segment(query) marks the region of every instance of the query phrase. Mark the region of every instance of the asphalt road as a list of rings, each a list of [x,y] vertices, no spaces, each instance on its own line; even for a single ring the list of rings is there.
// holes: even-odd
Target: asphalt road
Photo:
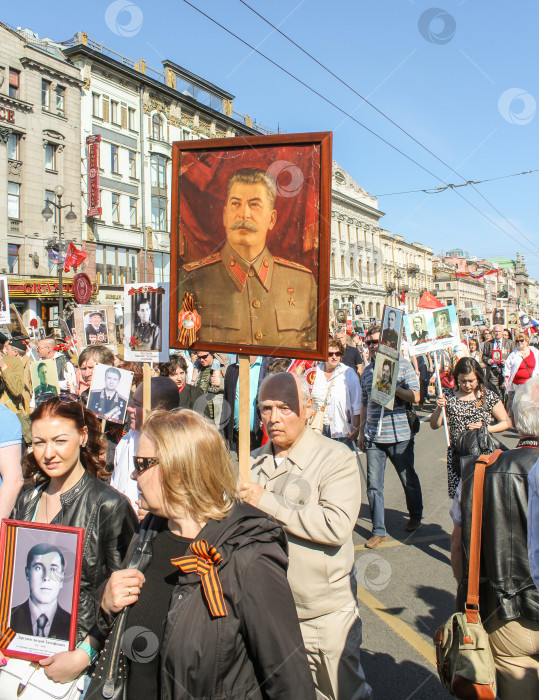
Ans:
[[[387,462],[385,480],[385,514],[388,539],[374,550],[365,549],[364,543],[371,535],[371,525],[364,478],[362,505],[354,536],[358,574],[358,596],[363,625],[362,659],[367,679],[373,688],[375,700],[436,700],[452,697],[442,688],[437,675],[432,637],[437,627],[445,622],[454,609],[456,586],[450,567],[450,538],[452,523],[449,513],[451,502],[447,494],[446,447],[443,427],[433,432],[427,422],[423,422],[415,440],[415,466],[421,482],[424,508],[422,526],[414,533],[406,533],[404,527],[408,519],[402,487],[391,462]],[[516,445],[517,434],[512,431],[497,435],[510,449]],[[419,412],[420,417],[428,420],[431,411]],[[361,462],[366,472],[366,457],[361,454]]]

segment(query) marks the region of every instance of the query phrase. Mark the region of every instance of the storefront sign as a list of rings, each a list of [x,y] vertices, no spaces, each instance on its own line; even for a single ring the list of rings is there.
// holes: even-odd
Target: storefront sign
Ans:
[[[80,304],[87,304],[91,298],[92,292],[92,286],[91,281],[88,275],[84,273],[77,273],[73,279],[73,293],[76,302]]]
[[[59,283],[53,279],[49,278],[25,279],[11,278],[8,282],[9,294],[10,298],[15,297],[57,297],[59,293]],[[73,280],[64,280],[63,285],[63,297],[73,297],[74,287]],[[97,283],[92,283],[92,296],[97,295],[98,291]]]
[[[87,216],[93,217],[101,216],[102,210],[100,203],[99,175],[100,157],[100,147],[101,135],[87,136],[86,140],[88,157],[87,160],[88,182],[88,201]]]
[[[15,111],[4,107],[0,106],[0,120],[15,123]]]

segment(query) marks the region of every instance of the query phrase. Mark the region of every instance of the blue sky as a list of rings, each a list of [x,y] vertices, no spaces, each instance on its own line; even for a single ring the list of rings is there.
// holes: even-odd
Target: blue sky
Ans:
[[[539,99],[539,47],[536,37],[539,15],[539,4],[532,0],[515,0],[509,4],[500,0],[428,0],[343,0],[339,3],[317,0],[246,0],[251,6],[318,59],[467,180],[482,180],[539,168],[539,116],[536,104]],[[158,70],[166,57],[235,95],[235,111],[249,114],[263,125],[290,133],[331,130],[334,134],[333,157],[372,195],[442,186],[442,181],[425,172],[211,22],[181,0],[104,0],[81,4],[63,1],[45,3],[28,0],[20,5],[4,5],[0,19],[12,26],[27,26],[60,42],[80,31],[131,59],[142,58]],[[538,190],[539,172],[477,185],[478,190],[498,211],[469,186],[459,191],[479,212],[453,191],[427,195],[423,193],[379,197],[383,228],[433,247],[436,252],[453,247],[463,248],[476,255],[514,257],[517,250],[525,254],[530,274],[539,279]],[[459,184],[464,180],[432,157],[253,14],[240,0],[189,0],[193,4],[297,76],[445,182]]]

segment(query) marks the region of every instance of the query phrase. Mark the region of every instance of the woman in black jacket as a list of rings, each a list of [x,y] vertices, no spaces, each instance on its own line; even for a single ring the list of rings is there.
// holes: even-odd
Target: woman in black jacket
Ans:
[[[187,363],[184,357],[180,355],[171,356],[169,362],[159,364],[159,371],[161,376],[168,377],[174,381],[178,388],[179,394],[179,407],[194,410],[202,415],[206,409],[207,401],[197,402],[203,395],[202,389],[186,383],[187,371]]]
[[[296,700],[314,700],[315,694],[287,576],[287,545],[284,532],[275,520],[258,510],[236,500],[236,478],[223,440],[214,425],[189,409],[175,413],[156,411],[150,415],[143,427],[134,464],[143,507],[150,511],[141,527],[147,530],[152,547],[136,549],[145,552],[137,567],[113,573],[104,591],[101,607],[108,621],[129,605],[121,644],[128,666],[125,695],[128,699],[141,697],[183,700],[190,698],[244,699],[289,698]],[[99,670],[88,694],[99,697],[98,687],[103,679]],[[132,629],[142,630],[140,635],[129,634]],[[114,649],[114,635],[107,649]]]
[[[65,683],[75,679],[93,660],[100,645],[89,633],[97,628],[94,597],[96,590],[115,570],[119,569],[137,525],[137,519],[127,498],[101,480],[107,473],[104,469],[103,456],[105,447],[98,420],[91,411],[85,411],[81,403],[63,397],[48,399],[30,415],[33,451],[24,456],[23,465],[27,488],[20,493],[12,515],[13,519],[85,528],[77,630],[77,648],[73,651],[61,652],[40,661],[47,675],[54,681]]]

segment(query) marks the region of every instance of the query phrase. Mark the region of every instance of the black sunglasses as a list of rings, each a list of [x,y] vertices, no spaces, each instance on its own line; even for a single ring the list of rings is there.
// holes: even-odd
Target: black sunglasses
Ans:
[[[343,354],[339,351],[335,352],[328,352],[328,357],[341,357],[342,355]]]
[[[159,462],[158,458],[154,457],[145,457],[133,456],[133,462],[134,468],[138,475],[142,474],[146,470],[158,464]]]
[[[40,406],[43,403],[51,399],[56,399],[63,403],[69,403],[74,402],[78,403],[81,407],[83,424],[85,425],[85,416],[83,400],[80,396],[70,393],[66,392],[61,394],[57,394],[50,392],[48,392],[36,398],[36,407]]]
[[[378,340],[372,340],[370,341],[366,341],[365,344],[367,346],[372,346],[380,344]]]
[[[207,355],[199,355],[198,354],[197,359],[202,360],[207,359],[209,356],[209,354],[205,354]]]

